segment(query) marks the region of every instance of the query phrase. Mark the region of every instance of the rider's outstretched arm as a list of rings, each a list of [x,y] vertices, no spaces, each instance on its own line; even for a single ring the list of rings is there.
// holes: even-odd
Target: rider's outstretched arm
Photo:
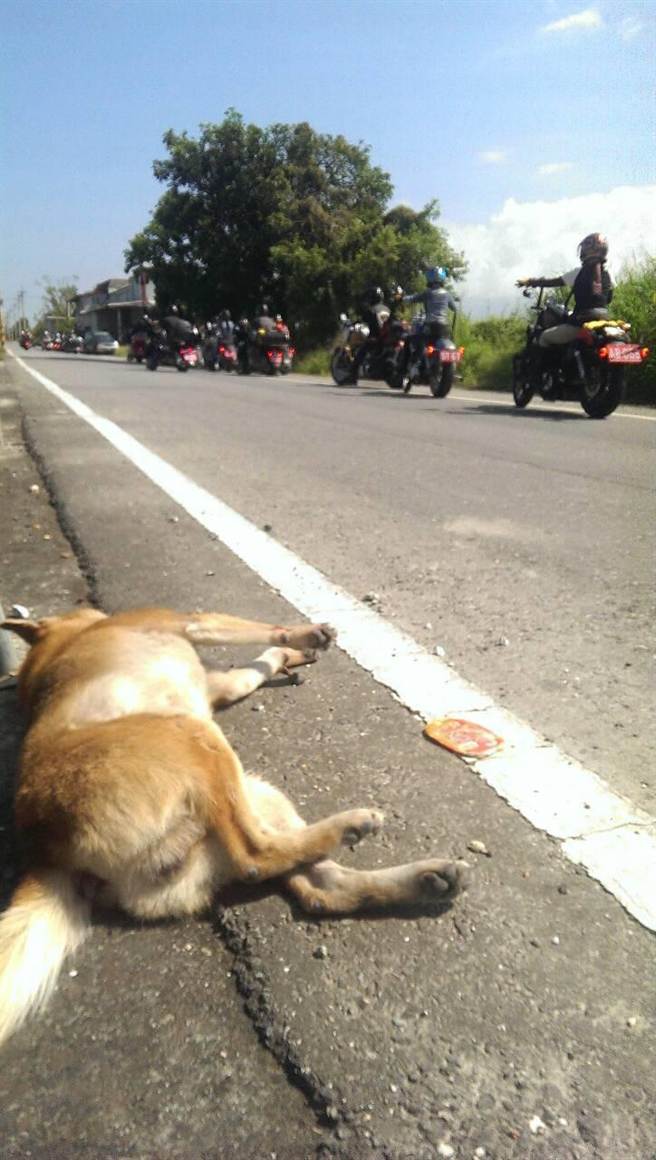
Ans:
[[[519,287],[549,288],[563,286],[566,284],[562,276],[557,276],[552,278],[526,278],[517,280],[516,285]]]

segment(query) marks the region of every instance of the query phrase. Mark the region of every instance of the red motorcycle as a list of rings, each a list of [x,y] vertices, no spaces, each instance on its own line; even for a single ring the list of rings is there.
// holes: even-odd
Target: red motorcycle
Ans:
[[[30,349],[33,344],[31,336],[26,334],[22,334],[19,339],[19,345],[26,351]]]
[[[140,364],[143,362],[147,355],[147,336],[143,333],[137,333],[132,338],[129,345],[127,355],[127,361],[131,363],[135,361]]]

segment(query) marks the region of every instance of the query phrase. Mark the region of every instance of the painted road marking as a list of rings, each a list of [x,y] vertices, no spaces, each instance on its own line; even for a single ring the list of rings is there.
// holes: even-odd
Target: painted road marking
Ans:
[[[482,759],[464,759],[485,781],[529,821],[558,840],[562,851],[571,861],[582,865],[645,926],[656,931],[656,819],[611,790],[599,776],[572,759],[519,719],[462,678],[437,657],[323,575],[117,426],[18,358],[18,365],[100,434],[148,478],[311,621],[330,621],[338,631],[339,647],[395,695],[402,704],[426,721],[437,716],[467,716],[505,738],[505,748],[499,754]]]

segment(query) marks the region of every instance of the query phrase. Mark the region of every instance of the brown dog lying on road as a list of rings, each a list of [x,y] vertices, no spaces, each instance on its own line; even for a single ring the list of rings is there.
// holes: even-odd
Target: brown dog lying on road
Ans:
[[[157,608],[107,616],[95,610],[87,609],[39,621],[8,621],[4,624],[32,645],[19,675],[19,692],[29,715],[15,803],[16,824],[28,847],[28,869],[0,920],[0,1043],[35,1009],[43,1005],[54,987],[64,957],[81,943],[89,928],[92,902],[116,907],[143,920],[206,911],[217,889],[233,882],[257,882],[277,876],[305,909],[315,914],[346,914],[364,907],[396,906],[430,899],[447,900],[464,887],[465,863],[434,859],[373,871],[347,869],[327,859],[341,845],[352,846],[381,827],[383,816],[373,809],[352,809],[307,825],[281,791],[245,771],[211,713],[248,695],[277,674],[316,660],[315,650],[327,648],[335,634],[325,624],[283,628],[218,614],[182,614]],[[225,672],[205,670],[193,646],[258,642],[271,646],[246,667]]]

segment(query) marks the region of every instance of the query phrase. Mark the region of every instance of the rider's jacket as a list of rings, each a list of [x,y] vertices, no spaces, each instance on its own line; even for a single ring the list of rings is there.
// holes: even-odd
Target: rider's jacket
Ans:
[[[604,262],[595,261],[586,263],[562,275],[563,283],[572,288],[575,303],[574,314],[577,319],[584,320],[589,312],[607,307],[613,298],[613,283]]]
[[[163,323],[170,340],[174,342],[183,342],[189,339],[193,332],[193,326],[191,322],[176,315],[170,315],[165,318]]]
[[[261,315],[255,319],[255,325],[256,329],[262,329],[268,332],[274,329],[275,324],[273,319],[268,315]]]
[[[412,303],[422,303],[425,311],[425,319],[427,323],[433,322],[445,324],[449,322],[449,309],[456,312],[456,304],[450,293],[442,287],[432,287],[411,295],[405,295],[402,301]]]

